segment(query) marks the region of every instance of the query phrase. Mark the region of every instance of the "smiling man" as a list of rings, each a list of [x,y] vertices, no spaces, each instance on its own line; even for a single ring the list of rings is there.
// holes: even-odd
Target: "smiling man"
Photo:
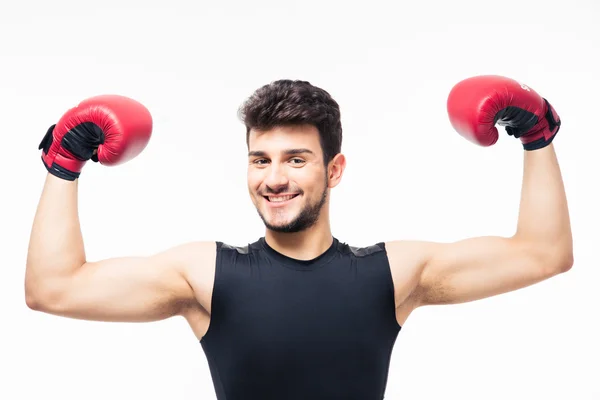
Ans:
[[[447,107],[452,126],[467,139],[487,147],[498,140],[497,123],[521,141],[525,153],[520,209],[514,236],[485,236],[448,243],[406,241],[376,242],[366,247],[353,247],[333,236],[329,218],[331,190],[341,182],[347,161],[341,152],[342,132],[339,106],[327,92],[304,81],[279,80],[258,89],[242,106],[239,114],[246,127],[248,154],[248,191],[265,228],[265,235],[247,246],[237,247],[219,241],[186,243],[148,257],[130,257],[93,261],[86,260],[78,218],[77,183],[84,164],[90,159],[112,165],[127,161],[141,152],[150,138],[153,123],[147,110],[134,100],[111,96],[89,99],[68,112],[47,133],[40,146],[48,174],[33,226],[27,262],[26,297],[29,308],[61,316],[104,321],[154,321],[178,315],[185,317],[206,353],[218,399],[287,399],[382,399],[385,393],[390,358],[398,333],[412,311],[421,306],[473,301],[526,287],[571,269],[573,263],[571,230],[566,198],[553,143],[561,122],[550,103],[526,86],[499,76],[479,76],[461,81],[451,90]]]
[[[327,200],[328,180],[325,173],[322,151],[318,151],[320,146],[318,129],[311,125],[288,125],[274,127],[266,131],[253,130],[248,133],[248,145],[260,150],[249,150],[248,184],[251,198],[268,230],[280,233],[293,233],[302,231],[316,224]],[[306,143],[306,147],[295,147],[303,144]],[[310,150],[315,148],[317,152]]]

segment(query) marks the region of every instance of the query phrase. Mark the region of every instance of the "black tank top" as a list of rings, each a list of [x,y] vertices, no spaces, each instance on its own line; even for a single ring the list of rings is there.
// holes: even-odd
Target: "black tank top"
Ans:
[[[212,314],[208,331],[200,342],[207,358],[218,400],[326,400],[372,400],[384,398],[391,354],[400,328],[395,316],[393,282],[384,243],[362,248],[351,247],[334,239],[330,248],[318,257],[308,261],[292,259],[275,251],[263,238],[245,247],[234,247],[217,241],[216,271],[212,300]]]

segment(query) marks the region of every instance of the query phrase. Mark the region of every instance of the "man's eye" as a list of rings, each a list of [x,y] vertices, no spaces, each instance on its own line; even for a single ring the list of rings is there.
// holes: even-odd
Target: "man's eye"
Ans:
[[[259,165],[263,165],[267,163],[267,160],[263,159],[258,159],[254,161],[254,163]]]
[[[297,158],[293,158],[295,159],[291,159],[291,162],[294,164],[303,164],[305,161],[301,159]]]

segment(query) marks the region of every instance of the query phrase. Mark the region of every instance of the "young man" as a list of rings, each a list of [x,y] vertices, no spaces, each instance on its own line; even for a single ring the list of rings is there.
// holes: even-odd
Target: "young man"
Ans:
[[[140,153],[150,138],[153,120],[144,106],[130,99],[108,95],[87,100],[65,114],[41,141],[42,159],[49,172],[33,225],[26,272],[26,301],[31,309],[66,317],[106,321],[154,321],[178,315],[184,316],[205,350],[218,399],[380,399],[384,397],[390,357],[398,333],[411,312],[419,306],[467,302],[523,288],[569,270],[573,262],[571,230],[565,193],[552,142],[560,126],[560,119],[549,103],[528,87],[501,76],[481,76],[463,80],[452,89],[447,106],[451,123],[460,134],[484,147],[494,144],[498,137],[496,123],[521,140],[525,156],[520,211],[514,236],[469,238],[455,243],[393,241],[360,248],[348,246],[332,234],[329,218],[329,192],[341,181],[347,161],[341,153],[342,133],[339,107],[326,91],[302,81],[279,80],[257,90],[245,103],[239,113],[247,129],[249,195],[266,227],[265,236],[245,247],[236,247],[220,242],[190,242],[149,257],[116,258],[99,261],[86,260],[77,209],[77,183],[82,167],[89,158],[104,164],[121,164]]]

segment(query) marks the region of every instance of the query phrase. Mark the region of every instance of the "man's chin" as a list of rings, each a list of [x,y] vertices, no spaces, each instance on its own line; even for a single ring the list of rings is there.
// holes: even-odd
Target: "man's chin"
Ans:
[[[295,233],[301,231],[298,229],[294,229],[293,227],[289,226],[278,226],[266,225],[267,230],[277,233]]]
[[[266,228],[272,231],[282,233],[290,233],[295,231],[295,225],[296,225],[294,220],[288,220],[284,221],[280,220],[268,219],[270,220],[263,220]]]

